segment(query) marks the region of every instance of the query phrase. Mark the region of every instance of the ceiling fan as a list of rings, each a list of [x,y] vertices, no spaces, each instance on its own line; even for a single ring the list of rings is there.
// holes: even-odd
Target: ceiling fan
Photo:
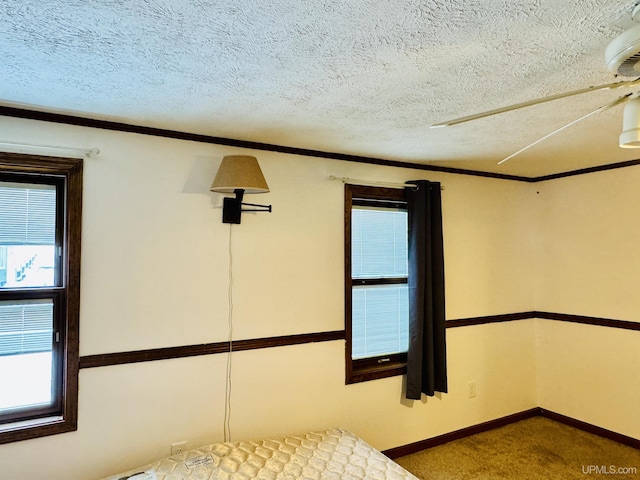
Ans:
[[[430,128],[447,127],[535,105],[586,93],[608,89],[631,88],[640,86],[640,40],[640,1],[633,7],[632,18],[637,23],[612,40],[605,50],[605,62],[608,70],[617,76],[630,77],[637,77],[633,80],[621,81],[606,84],[591,86],[581,89],[544,97],[479,113],[453,119],[433,124]],[[613,101],[590,112],[568,123],[503,159],[497,164],[501,164],[552,136],[585,119],[619,105],[626,103],[623,116],[623,130],[619,140],[619,146],[623,148],[640,148],[640,92],[633,92],[621,96]]]

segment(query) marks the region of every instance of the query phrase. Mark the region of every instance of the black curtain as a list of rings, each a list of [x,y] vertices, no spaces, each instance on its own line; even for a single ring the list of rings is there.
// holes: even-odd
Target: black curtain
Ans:
[[[440,183],[421,180],[409,182],[418,188],[407,188],[407,199],[409,234],[409,261],[408,274],[409,296],[409,341],[406,390],[406,399],[420,399],[422,393],[433,397],[436,391],[447,393],[445,320],[444,263]]]

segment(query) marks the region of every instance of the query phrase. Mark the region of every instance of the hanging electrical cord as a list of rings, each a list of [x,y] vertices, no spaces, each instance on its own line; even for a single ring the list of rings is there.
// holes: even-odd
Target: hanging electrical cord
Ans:
[[[231,389],[232,385],[231,378],[233,342],[233,266],[232,243],[232,225],[229,225],[229,238],[228,253],[229,261],[228,284],[228,335],[229,351],[227,357],[225,396],[224,419],[223,433],[225,442],[231,441],[231,429],[230,425],[231,415]]]

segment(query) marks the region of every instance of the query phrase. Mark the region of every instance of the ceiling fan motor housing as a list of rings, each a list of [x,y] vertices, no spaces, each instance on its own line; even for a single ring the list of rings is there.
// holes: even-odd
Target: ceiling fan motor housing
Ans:
[[[619,146],[622,148],[636,148],[640,147],[640,97],[636,97],[626,103],[623,115],[623,130],[619,138]]]
[[[627,77],[640,77],[640,23],[637,24],[625,31],[610,42],[605,51],[605,61],[608,69],[615,74]]]

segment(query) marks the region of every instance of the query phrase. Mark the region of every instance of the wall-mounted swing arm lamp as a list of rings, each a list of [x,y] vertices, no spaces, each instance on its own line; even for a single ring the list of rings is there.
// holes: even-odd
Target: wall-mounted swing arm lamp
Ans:
[[[240,224],[242,211],[271,212],[273,206],[248,203],[243,203],[244,194],[269,193],[269,188],[256,158],[252,156],[234,155],[224,157],[211,187],[211,191],[222,193],[234,193],[236,197],[225,197],[223,201],[223,223]],[[243,210],[243,206],[256,207]]]

